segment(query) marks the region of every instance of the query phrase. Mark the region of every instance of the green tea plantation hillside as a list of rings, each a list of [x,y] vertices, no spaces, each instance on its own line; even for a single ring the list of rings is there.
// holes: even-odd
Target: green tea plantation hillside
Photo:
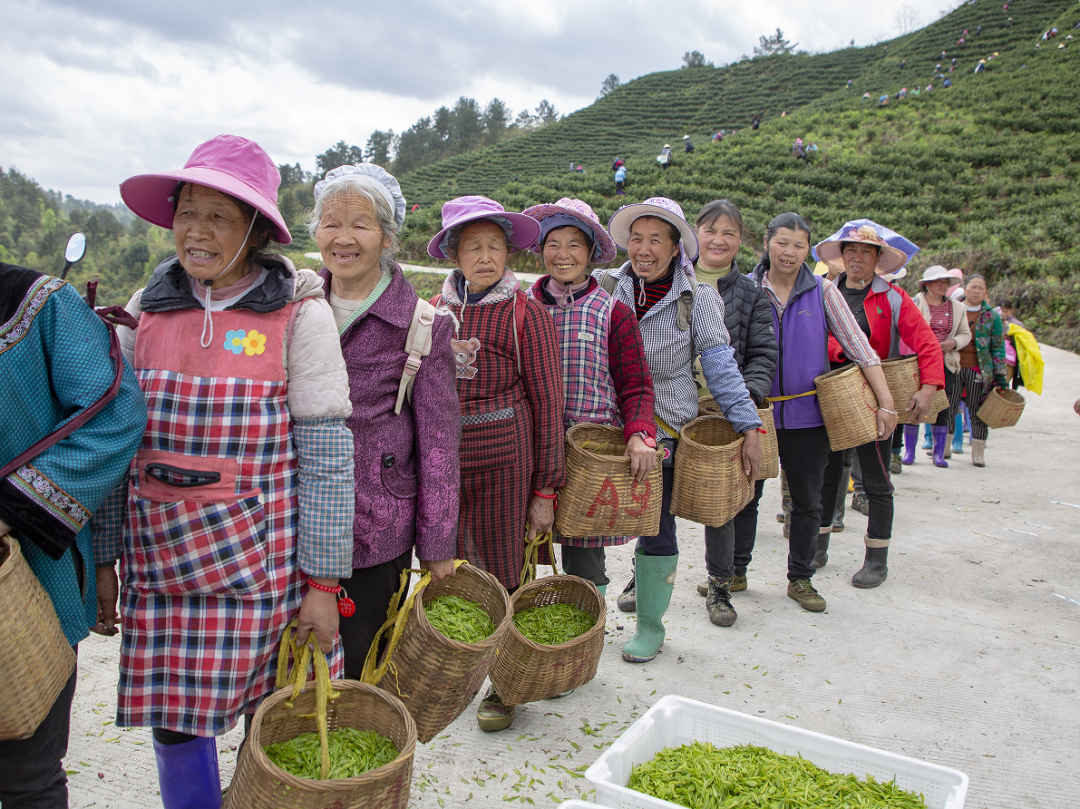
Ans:
[[[949,56],[941,65],[946,72],[954,55],[958,61],[953,77],[970,74],[979,58],[1037,37],[1069,4],[1068,0],[1024,0],[1011,4],[1007,14],[989,0],[963,6],[924,29],[886,43],[814,55],[802,53],[744,60],[721,68],[684,69],[647,75],[624,85],[592,105],[528,135],[432,164],[399,177],[408,200],[427,206],[468,193],[492,194],[509,181],[527,182],[539,176],[567,172],[571,162],[584,165],[589,172],[609,175],[614,158],[646,157],[653,161],[666,141],[675,147],[677,160],[682,152],[681,138],[688,133],[699,148],[718,130],[746,129],[757,112],[767,121],[824,97],[852,97],[898,90],[903,82],[922,86],[931,80],[943,49]],[[964,30],[970,31],[964,45],[955,45]]]
[[[447,172],[445,183],[462,183],[453,193],[489,193],[512,210],[570,195],[587,201],[605,221],[620,205],[660,194],[678,200],[691,218],[706,201],[727,195],[743,208],[750,232],[738,259],[745,269],[754,265],[766,224],[776,213],[795,209],[813,222],[815,242],[852,218],[867,216],[900,231],[925,249],[909,265],[913,278],[933,262],[987,275],[992,294],[1014,297],[1021,317],[1041,340],[1075,351],[1080,350],[1080,248],[1075,241],[1080,208],[1080,40],[1064,39],[1080,21],[1080,4],[1032,0],[1010,3],[1011,29],[997,19],[1002,7],[985,1],[964,6],[923,31],[890,43],[888,56],[868,57],[853,91],[841,87],[767,122],[756,132],[747,128],[717,144],[701,138],[693,155],[676,154],[674,166],[662,172],[650,152],[628,157],[627,197],[616,197],[609,170],[578,175],[563,171],[521,176],[497,188],[466,185],[464,179],[475,167],[451,179],[452,160],[428,168]],[[949,89],[931,78],[942,49],[981,23],[989,59],[984,73],[974,74],[975,57],[964,52]],[[439,228],[439,196],[406,219],[405,244],[411,261],[421,257],[426,239]],[[618,92],[543,132],[518,139],[515,144],[551,137],[559,126],[569,131],[574,118],[618,100]],[[820,147],[811,163],[792,158],[791,147],[797,136]],[[874,103],[881,93],[893,94],[905,85],[910,96],[878,109]],[[686,81],[685,75],[712,71],[686,70],[638,80]],[[519,270],[539,270],[538,259],[530,254],[515,260]],[[810,68],[827,57],[774,57],[772,61],[805,59]],[[1062,31],[1056,39],[1042,41],[1042,32],[1053,25]],[[930,80],[936,89],[914,96],[910,91]],[[814,84],[809,67],[801,83]],[[836,69],[831,62],[823,62],[825,74]]]

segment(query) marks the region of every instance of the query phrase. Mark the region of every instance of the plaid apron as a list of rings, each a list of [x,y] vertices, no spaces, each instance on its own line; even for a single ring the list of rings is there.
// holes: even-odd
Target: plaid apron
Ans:
[[[277,648],[283,628],[299,609],[302,577],[296,563],[298,466],[291,438],[282,344],[295,303],[268,314],[232,309],[214,313],[214,341],[206,350],[199,346],[203,312],[195,309],[143,314],[137,334],[135,366],[148,408],[148,426],[130,472],[121,600],[123,630],[117,725],[146,726],[205,736],[222,735],[273,689]],[[335,658],[332,676],[340,676],[340,651]]]

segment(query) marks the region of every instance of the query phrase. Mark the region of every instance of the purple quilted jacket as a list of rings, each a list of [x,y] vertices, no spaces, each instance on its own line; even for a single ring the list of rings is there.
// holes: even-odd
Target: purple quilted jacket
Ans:
[[[455,386],[455,364],[450,345],[454,324],[449,316],[436,317],[431,351],[416,375],[411,403],[406,399],[399,415],[393,412],[406,355],[404,346],[418,296],[395,263],[391,283],[369,310],[350,323],[340,338],[347,369],[353,410],[347,422],[354,435],[356,500],[353,568],[366,568],[389,561],[415,546],[416,557],[427,562],[454,558],[459,505],[459,474],[460,408]],[[329,298],[330,273],[324,268],[320,272]]]

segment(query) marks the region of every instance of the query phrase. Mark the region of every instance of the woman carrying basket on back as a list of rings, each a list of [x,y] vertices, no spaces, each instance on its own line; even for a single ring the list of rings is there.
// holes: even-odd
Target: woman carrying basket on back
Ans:
[[[653,385],[634,310],[605,291],[589,273],[589,264],[611,262],[618,250],[590,206],[580,200],[564,198],[553,204],[532,206],[523,212],[541,223],[540,241],[530,249],[542,256],[548,273],[533,285],[528,294],[546,308],[554,320],[560,344],[565,398],[564,427],[584,422],[622,426],[632,476],[643,482],[656,465]],[[617,536],[567,537],[555,537],[562,546],[563,572],[593,581],[604,595],[609,580],[605,568],[605,546],[626,544],[631,538]]]
[[[433,258],[451,260],[456,266],[443,284],[441,302],[457,320],[456,334],[451,343],[455,353],[457,392],[461,403],[460,512],[457,534],[457,556],[491,573],[511,592],[518,588],[525,559],[525,542],[552,529],[556,489],[564,485],[563,379],[554,322],[539,302],[526,296],[506,262],[510,252],[533,245],[541,229],[532,217],[506,211],[498,202],[481,196],[465,196],[446,202],[442,209],[442,229],[429,241],[428,252]],[[493,689],[483,699],[476,715],[481,730],[502,730],[514,722],[514,707],[503,704]]]
[[[934,393],[945,385],[944,368],[940,345],[918,308],[907,294],[877,273],[893,273],[907,263],[908,255],[886,242],[874,222],[856,227],[845,227],[814,247],[823,261],[841,259],[845,268],[835,282],[860,329],[880,357],[899,357],[901,340],[917,354],[921,386],[908,402],[899,403],[916,420],[929,413]],[[864,536],[865,558],[863,566],[852,578],[853,586],[864,589],[879,586],[887,577],[887,560],[893,520],[893,497],[889,471],[892,436],[856,447],[869,506],[868,528]],[[839,489],[843,465],[843,452],[830,452],[825,472],[821,499],[822,503],[835,503]],[[826,566],[833,516],[824,508],[814,561],[814,568]],[[830,362],[843,363],[848,358],[834,335],[829,338]]]
[[[761,455],[758,432],[762,424],[742,378],[724,324],[724,303],[715,286],[696,282],[691,261],[698,254],[698,238],[676,202],[659,196],[618,209],[608,224],[614,242],[626,250],[630,260],[617,270],[596,272],[602,286],[612,285],[615,299],[635,308],[655,391],[657,434],[665,449],[662,501],[659,534],[639,539],[634,557],[635,573],[620,599],[620,609],[636,609],[638,618],[635,636],[623,646],[624,661],[642,663],[655,659],[666,636],[662,620],[670,602],[678,561],[676,526],[671,507],[674,473],[673,460],[680,429],[698,415],[698,393],[693,374],[695,356],[699,357],[708,388],[734,429],[743,435],[743,472],[753,481],[757,478]]]
[[[764,241],[765,252],[753,275],[769,296],[779,351],[779,362],[771,391],[781,467],[786,473],[791,499],[787,595],[808,611],[823,611],[827,604],[811,583],[822,508],[822,484],[831,446],[815,391],[815,377],[829,372],[829,335],[835,336],[847,356],[857,362],[878,399],[877,432],[879,440],[891,436],[897,416],[880,361],[836,287],[805,264],[810,248],[811,226],[797,213],[784,213],[770,221]],[[750,561],[752,548],[736,546],[736,559]],[[836,495],[823,509],[830,524]],[[736,574],[745,576],[745,570],[736,566]]]

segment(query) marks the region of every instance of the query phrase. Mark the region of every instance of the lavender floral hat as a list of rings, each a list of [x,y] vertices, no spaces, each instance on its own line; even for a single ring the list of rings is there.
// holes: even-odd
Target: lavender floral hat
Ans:
[[[524,209],[524,214],[540,222],[541,232],[539,239],[530,249],[533,253],[542,254],[544,239],[551,230],[565,226],[574,226],[591,236],[593,243],[593,252],[589,262],[606,263],[611,261],[617,256],[617,247],[600,222],[598,217],[587,203],[577,199],[563,198],[552,204],[541,204]]]
[[[615,243],[623,250],[627,249],[630,229],[636,219],[647,216],[657,217],[672,224],[679,230],[681,243],[688,259],[692,262],[697,258],[699,250],[698,240],[694,229],[689,225],[679,204],[670,199],[662,197],[651,197],[642,202],[623,206],[611,218],[608,224],[608,230]]]

